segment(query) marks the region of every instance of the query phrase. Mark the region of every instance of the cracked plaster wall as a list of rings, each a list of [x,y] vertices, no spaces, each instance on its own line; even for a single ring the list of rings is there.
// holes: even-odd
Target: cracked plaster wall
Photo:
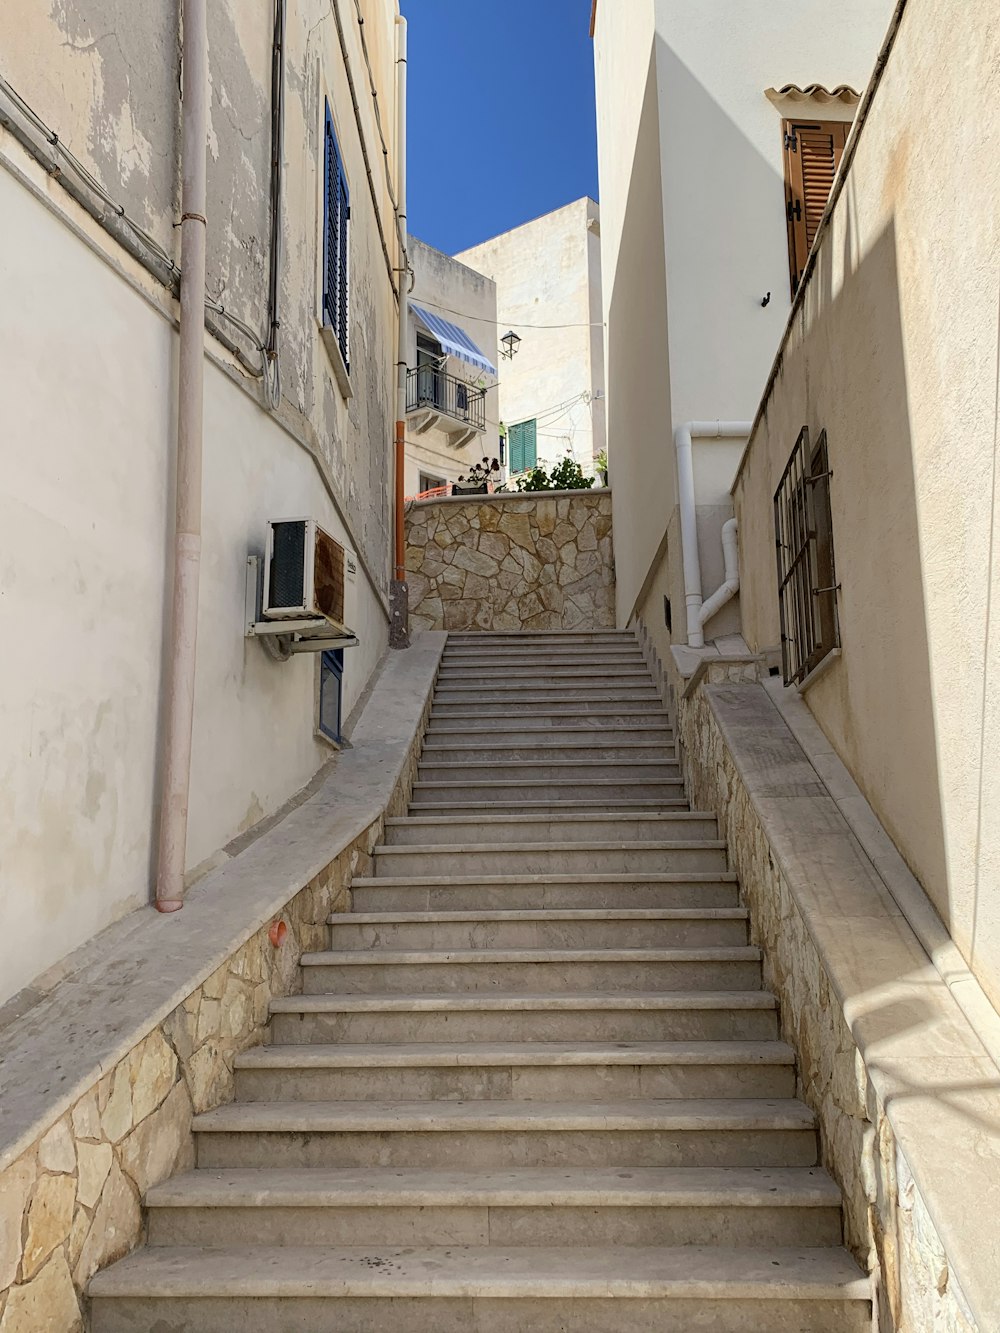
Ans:
[[[21,443],[0,487],[0,514],[7,539],[0,616],[9,650],[0,663],[0,905],[18,916],[19,932],[0,947],[0,1003],[29,984],[106,925],[148,900],[155,843],[164,636],[168,606],[176,402],[176,302],[29,157],[14,137],[0,128],[0,210],[5,221],[0,273],[5,309],[18,315],[0,328],[0,353],[8,370],[4,434]],[[264,410],[259,384],[236,367],[219,343],[207,339],[202,580],[188,868],[193,870],[308,783],[331,751],[315,734],[315,659],[307,655],[279,665],[241,636],[246,554],[262,547],[266,519],[310,514],[361,556],[353,620],[362,644],[346,655],[345,714],[359,697],[386,644],[391,450],[396,312],[330,0],[288,0],[285,167],[280,305],[283,403],[276,414]],[[129,214],[179,261],[179,44],[177,0],[10,1],[4,8],[0,72]],[[266,337],[272,7],[215,0],[209,7],[211,101],[208,176],[208,289]],[[351,395],[343,394],[319,330],[324,99],[333,106],[351,190]],[[362,0],[361,7],[390,150],[394,149],[394,0]],[[354,4],[340,3],[386,241],[392,246],[392,218]]]

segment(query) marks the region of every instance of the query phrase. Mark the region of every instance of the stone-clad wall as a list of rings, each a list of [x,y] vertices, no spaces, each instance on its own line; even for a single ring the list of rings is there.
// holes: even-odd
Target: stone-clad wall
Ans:
[[[411,626],[417,629],[476,630],[547,630],[607,628],[615,627],[615,598],[610,491],[592,490],[521,495],[484,495],[417,502],[407,512],[407,570]]]
[[[709,666],[700,688],[687,687],[669,668],[667,673],[677,704],[678,739],[688,795],[694,808],[715,812],[751,918],[751,941],[763,949],[765,984],[779,997],[782,1035],[797,1053],[798,1093],[818,1115],[822,1160],[843,1190],[845,1241],[863,1267],[873,1272],[882,1333],[912,1333],[933,1328],[941,1333],[972,1333],[976,1326],[897,1140],[882,1098],[873,1085],[797,896],[782,870],[746,782],[721,730],[712,688],[748,688],[756,664]]]
[[[141,1200],[150,1187],[195,1163],[191,1117],[233,1098],[235,1055],[263,1041],[272,997],[296,992],[301,986],[299,956],[326,947],[328,914],[348,909],[351,876],[370,873],[371,853],[383,836],[384,816],[404,813],[415,773],[422,728],[420,724],[392,798],[383,814],[366,828],[288,903],[281,916],[288,934],[278,948],[270,942],[267,923],[228,959],[0,1174],[0,1331],[7,1333],[80,1333],[84,1326],[85,1288],[91,1276],[144,1241]]]

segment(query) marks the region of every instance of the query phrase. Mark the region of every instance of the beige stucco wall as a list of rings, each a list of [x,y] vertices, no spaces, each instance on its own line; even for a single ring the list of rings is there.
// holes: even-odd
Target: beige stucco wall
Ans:
[[[6,458],[0,489],[5,558],[0,620],[0,907],[17,928],[0,947],[0,1003],[107,924],[147,900],[153,861],[173,506],[177,305],[170,293],[126,253],[5,131],[0,131],[0,273]],[[345,704],[350,709],[386,646],[395,309],[336,33],[328,7],[303,0],[289,5],[284,231],[280,302],[283,401],[276,413],[266,409],[260,387],[213,337],[207,337],[201,603],[187,868],[193,869],[300,789],[332,753],[315,735],[316,659],[310,655],[277,664],[243,634],[246,555],[262,549],[266,519],[311,515],[360,556],[354,615],[362,646],[346,653]],[[85,0],[49,9],[17,2],[6,16],[2,72],[112,194],[175,257],[178,136],[176,6],[165,2],[139,7]],[[267,208],[271,58],[269,16],[222,3],[210,9],[212,103],[209,150],[209,290],[266,336]],[[349,396],[342,391],[319,330],[322,197],[320,136],[325,95],[332,98],[352,194],[352,370]],[[392,124],[394,2],[365,0],[365,27],[386,123]],[[356,19],[345,31],[356,77],[364,67]],[[370,152],[377,139],[370,97],[361,113]],[[391,212],[381,216],[391,242]]]
[[[492,279],[411,236],[407,247],[414,275],[410,300],[462,328],[490,362],[496,365],[497,293]],[[425,413],[419,412],[409,418],[407,423],[404,486],[406,496],[418,494],[420,473],[426,473],[452,483],[485,457],[498,457],[499,402],[496,377],[452,356],[447,357],[444,372],[468,383],[473,389],[486,388],[486,430],[458,447],[452,442],[462,423],[448,418],[423,430]],[[416,366],[418,322],[412,312],[409,319],[408,366]]]
[[[496,282],[499,326],[492,347],[511,328],[522,340],[514,358],[500,361],[500,418],[507,426],[527,419],[538,419],[538,463],[552,465],[570,453],[588,475],[593,475],[593,457],[606,446],[600,255],[600,209],[592,199],[584,198],[462,252],[458,257]]]
[[[672,440],[675,426],[688,420],[751,419],[790,306],[782,163],[781,110],[766,99],[765,90],[790,83],[864,86],[889,17],[891,0],[850,0],[833,7],[824,0],[711,0],[631,0],[629,6],[598,5],[595,44],[605,317],[607,322],[608,432],[616,515],[619,620],[648,609],[652,583],[682,589],[678,544],[663,542],[667,526],[676,522],[676,469]],[[698,496],[706,511],[723,511],[741,444],[729,441],[720,473],[720,447],[695,443],[695,468],[714,475],[713,491]],[[706,512],[701,557],[721,570],[719,530],[727,514]],[[684,633],[683,600],[675,597],[675,635]],[[731,610],[710,632],[723,634],[734,627]],[[718,584],[712,569],[705,569],[704,592],[708,596]],[[832,118],[828,104],[815,114]]]
[[[1000,639],[996,627],[1000,566],[997,544],[998,328],[1000,253],[1000,33],[993,6],[945,0],[911,0],[800,306],[796,311],[734,494],[741,525],[744,630],[752,647],[764,649],[778,642],[771,497],[800,428],[828,432],[842,655],[805,693],[809,706],[937,907],[956,942],[996,1003],[1000,998],[1000,763]]]
[[[525,495],[484,495],[417,502],[408,509],[406,526],[410,621],[413,628],[429,630],[582,630],[614,627],[614,569],[612,557],[611,496],[605,489]]]

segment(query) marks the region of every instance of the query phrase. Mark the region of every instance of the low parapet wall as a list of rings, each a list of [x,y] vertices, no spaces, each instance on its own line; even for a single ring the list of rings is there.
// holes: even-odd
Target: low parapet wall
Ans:
[[[476,495],[415,502],[407,512],[407,570],[411,626],[419,630],[544,630],[614,628],[615,596],[610,493],[609,489],[517,495]]]

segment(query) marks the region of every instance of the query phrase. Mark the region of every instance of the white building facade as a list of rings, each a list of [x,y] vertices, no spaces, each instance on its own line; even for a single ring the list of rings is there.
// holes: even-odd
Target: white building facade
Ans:
[[[497,314],[496,285],[491,279],[445,254],[411,237],[407,247],[414,280],[409,303],[405,494],[409,497],[447,489],[486,456],[491,460],[498,456],[499,403],[495,346]]]
[[[703,592],[707,598],[724,580],[721,528],[733,512],[729,492],[752,417],[790,310],[794,261],[818,223],[857,101],[869,78],[891,11],[889,0],[770,0],[750,4],[727,0],[631,0],[627,6],[597,0],[593,20],[597,97],[602,249],[607,350],[609,451],[614,493],[619,622],[639,616],[667,643],[687,638],[675,433],[685,423],[725,423],[729,433],[693,439],[693,480]],[[704,629],[710,638],[738,627],[737,607],[731,602]]]
[[[502,356],[502,337],[511,330],[519,337],[514,356],[501,360],[500,417],[507,431],[507,466],[512,475],[537,463],[548,467],[570,454],[588,476],[594,473],[594,458],[606,447],[599,207],[592,199],[584,198],[460,253],[458,259],[490,277],[496,284],[498,319],[498,356]]]

